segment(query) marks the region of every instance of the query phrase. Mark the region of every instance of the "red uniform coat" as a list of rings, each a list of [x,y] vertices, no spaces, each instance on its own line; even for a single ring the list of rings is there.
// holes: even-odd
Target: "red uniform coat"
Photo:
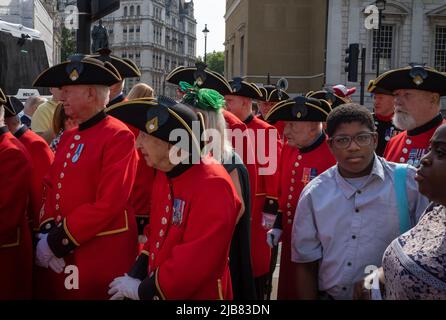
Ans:
[[[40,268],[37,290],[39,298],[68,299],[108,299],[108,285],[115,277],[123,275],[132,265],[137,254],[137,235],[135,219],[132,211],[126,210],[136,171],[136,156],[134,136],[122,122],[101,112],[75,129],[65,132],[61,139],[55,159],[45,183],[46,191],[44,207],[41,212],[41,232],[48,231],[48,244],[57,257],[63,257],[67,265],[77,266],[79,288],[67,290],[64,283],[67,274],[56,274],[50,269]]]
[[[253,265],[253,271],[254,277],[258,277],[263,276],[270,271],[270,265],[271,251],[266,241],[266,234],[268,230],[262,224],[262,212],[267,212],[273,214],[277,214],[277,206],[279,187],[279,163],[282,148],[282,144],[276,128],[267,123],[259,118],[250,116],[245,123],[252,133],[251,141],[255,146],[254,150],[257,168],[257,185],[253,190],[255,197],[252,213],[251,234],[251,253]],[[269,135],[271,131],[275,138],[276,148],[276,153],[274,156],[270,154],[270,146]],[[268,166],[275,171],[270,175],[261,174],[260,169],[265,170]],[[265,159],[270,159],[271,163],[265,163]],[[263,130],[263,134],[259,132]]]
[[[300,150],[296,148],[291,147],[286,144],[282,151],[280,187],[279,207],[282,214],[282,222],[283,232],[281,238],[282,244],[278,290],[278,299],[296,299],[295,290],[296,279],[295,274],[291,260],[291,234],[294,216],[300,194],[304,187],[314,178],[337,163],[330,151],[324,134],[311,146]]]
[[[30,299],[32,292],[32,260],[33,256],[32,249],[31,234],[27,219],[27,213],[31,171],[31,160],[25,148],[12,134],[8,132],[6,127],[0,127],[0,174],[2,185],[2,190],[0,193],[0,300],[11,299]]]
[[[407,163],[413,166],[418,167],[420,164],[421,158],[427,153],[429,146],[429,142],[434,132],[443,122],[442,116],[439,115],[426,124],[416,129],[401,132],[390,140],[385,149],[384,156],[386,160],[399,163]]]
[[[145,226],[149,221],[150,212],[151,196],[154,178],[156,170],[153,168],[148,166],[140,150],[137,151],[138,158],[137,163],[137,167],[134,185],[130,196],[129,203],[133,210],[136,217],[136,221],[138,229],[138,234],[142,236]],[[127,126],[137,139],[140,130],[126,123]]]
[[[32,226],[35,231],[38,231],[39,223],[39,213],[42,206],[43,184],[43,180],[45,176],[49,171],[51,165],[54,159],[54,155],[47,143],[44,139],[30,130],[25,126],[24,126],[14,134],[19,141],[25,146],[31,157],[32,161],[32,166],[30,198],[30,208],[29,217],[32,222]]]
[[[254,189],[257,183],[257,169],[255,159],[254,148],[252,142],[248,135],[244,140],[241,146],[237,144],[235,135],[231,135],[231,142],[233,147],[235,151],[240,157],[245,165],[248,171],[251,190],[255,190]],[[240,119],[230,112],[224,110],[223,113],[227,126],[228,130],[232,132],[237,132],[239,129],[242,133],[246,131],[247,127]],[[252,192],[251,199],[251,203],[254,203],[255,199],[255,194],[256,193]]]
[[[232,291],[228,258],[232,236],[241,204],[231,180],[225,169],[212,158],[207,158],[212,164],[197,164],[178,170],[179,166],[167,175],[159,171],[156,176],[152,196],[151,221],[146,230],[149,239],[145,246],[143,253],[149,255],[148,274],[153,281],[149,281],[148,287],[143,289],[143,292],[155,292],[150,298],[175,299],[232,299]]]

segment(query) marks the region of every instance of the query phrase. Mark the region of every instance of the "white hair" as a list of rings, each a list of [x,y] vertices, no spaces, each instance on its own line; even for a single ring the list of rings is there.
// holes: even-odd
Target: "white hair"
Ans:
[[[108,104],[109,102],[110,96],[109,98],[110,92],[110,91],[109,87],[101,85],[95,85],[97,99],[102,105],[102,102],[104,106]]]
[[[215,111],[195,109],[196,112],[200,112],[204,115],[206,129],[203,134],[203,138],[207,141],[212,133],[212,129],[218,132],[218,136],[221,140],[216,143],[210,145],[219,146],[221,150],[215,150],[213,151],[215,159],[223,163],[229,162],[232,157],[233,148],[226,130],[226,122],[224,118],[223,114],[221,110]],[[217,137],[214,133],[211,138]]]

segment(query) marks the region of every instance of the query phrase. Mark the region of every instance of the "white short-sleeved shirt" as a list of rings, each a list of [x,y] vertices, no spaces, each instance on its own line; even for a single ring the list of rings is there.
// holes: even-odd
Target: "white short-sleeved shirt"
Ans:
[[[385,250],[390,243],[399,235],[399,222],[396,198],[394,188],[394,172],[396,164],[376,156],[371,174],[359,190],[346,181],[339,173],[337,165],[329,169],[311,181],[302,192],[296,210],[292,233],[292,261],[299,263],[306,263],[320,260],[319,267],[319,290],[325,291],[336,299],[352,299],[354,283],[360,280],[373,270],[373,266],[379,267]],[[416,168],[408,167],[406,183],[410,214],[414,225],[430,202],[418,192],[418,186],[414,178]]]

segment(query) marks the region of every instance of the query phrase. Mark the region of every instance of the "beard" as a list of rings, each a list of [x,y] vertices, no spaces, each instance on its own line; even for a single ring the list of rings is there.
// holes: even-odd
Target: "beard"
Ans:
[[[416,122],[414,118],[409,114],[405,112],[396,110],[392,120],[395,126],[398,128],[402,130],[411,130],[415,128],[416,128]]]

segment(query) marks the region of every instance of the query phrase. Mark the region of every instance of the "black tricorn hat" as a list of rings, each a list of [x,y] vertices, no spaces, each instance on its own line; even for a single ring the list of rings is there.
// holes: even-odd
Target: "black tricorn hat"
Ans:
[[[290,98],[287,93],[283,90],[272,85],[264,85],[263,87],[259,87],[259,91],[260,90],[262,94],[262,98],[258,100],[260,100],[268,102],[278,102],[282,101],[287,100]]]
[[[206,88],[215,90],[224,96],[231,93],[232,89],[230,85],[224,77],[217,73],[206,68],[208,66],[201,62],[197,62],[195,67],[180,66],[171,71],[166,77],[166,81],[173,84],[179,85],[179,82],[182,81],[192,84],[196,83],[200,88]]]
[[[260,90],[255,84],[246,82],[240,77],[235,77],[237,78],[233,78],[233,80],[229,81],[229,83],[232,89],[232,92],[228,94],[231,95],[240,96],[252,99],[261,100],[263,96],[261,91]]]
[[[21,112],[24,108],[24,106],[20,100],[12,96],[8,96],[5,103],[3,103],[5,110],[5,118],[7,118],[15,116]]]
[[[89,56],[99,60],[103,62],[108,62],[112,64],[118,71],[122,79],[126,78],[139,77],[141,76],[141,72],[135,63],[129,59],[125,58],[121,58],[111,55],[111,49],[105,48],[97,51],[98,54]]]
[[[380,87],[375,84],[375,80],[370,80],[368,85],[367,90],[370,93],[376,94],[393,95],[393,92]]]
[[[77,55],[70,56],[68,61],[63,62],[47,69],[38,76],[32,86],[39,87],[60,87],[68,85],[99,85],[110,86],[122,80],[120,74],[112,64],[108,62],[102,62],[96,59],[80,54],[75,54]]]
[[[446,74],[438,71],[430,67],[427,67],[420,64],[413,63],[406,67],[389,71],[382,74],[374,80],[374,86],[376,86],[392,92],[399,89],[413,89],[433,92],[437,93],[441,96],[446,96]]]
[[[305,96],[308,98],[312,98],[327,101],[330,105],[332,109],[333,109],[338,106],[344,104],[349,103],[351,102],[347,99],[339,96],[330,90],[320,90],[318,91],[312,91],[308,92]]]
[[[181,137],[174,135],[170,137],[171,132],[176,129],[184,129],[189,138],[189,146],[192,145],[192,151],[200,154],[203,146],[200,139],[204,128],[204,124],[203,119],[200,114],[195,113],[190,107],[166,97],[160,96],[156,99],[139,99],[131,100],[113,105],[105,110],[106,113],[144,132],[171,144],[174,145],[181,142]],[[173,141],[169,138],[175,138]]]
[[[0,103],[5,103],[7,99],[1,88],[0,89]]]
[[[279,102],[271,108],[265,117],[265,121],[272,123],[279,121],[298,121],[321,122],[325,122],[329,113],[330,113],[332,109],[327,101],[318,99],[310,98],[303,96],[297,96],[295,98]]]

